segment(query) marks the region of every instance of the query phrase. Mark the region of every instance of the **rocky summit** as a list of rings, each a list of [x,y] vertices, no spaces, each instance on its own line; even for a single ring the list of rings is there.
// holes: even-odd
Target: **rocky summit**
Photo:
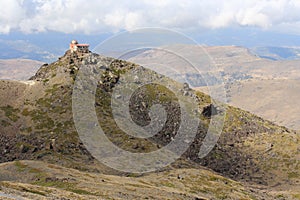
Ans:
[[[225,110],[219,109],[208,95],[188,88],[186,84],[179,83],[155,72],[133,63],[103,56],[90,52],[81,53],[68,51],[55,62],[43,65],[29,81],[0,81],[0,114],[1,118],[0,131],[0,197],[8,199],[20,198],[27,199],[300,199],[300,164],[299,133],[268,121],[235,107],[224,105]],[[77,78],[84,69],[91,75],[87,81],[96,80],[96,91],[91,91],[95,99],[94,106],[99,124],[110,141],[115,145],[127,151],[135,153],[148,153],[164,147],[176,137],[182,123],[180,106],[178,96],[159,84],[151,84],[136,89],[129,102],[129,108],[132,120],[139,126],[151,125],[151,107],[160,102],[166,113],[166,121],[159,132],[147,138],[134,137],[123,131],[116,122],[111,102],[115,89],[124,81],[123,77],[129,72],[133,78],[142,72],[145,79],[162,80],[168,85],[172,85],[178,93],[196,103],[194,110],[200,122],[195,131],[195,138],[181,157],[170,165],[154,172],[142,173],[132,173],[119,171],[102,164],[84,144],[75,127],[72,108],[72,97]],[[224,127],[216,145],[205,158],[199,158],[198,154],[213,117],[220,112],[224,112]],[[118,100],[124,97],[115,95]]]

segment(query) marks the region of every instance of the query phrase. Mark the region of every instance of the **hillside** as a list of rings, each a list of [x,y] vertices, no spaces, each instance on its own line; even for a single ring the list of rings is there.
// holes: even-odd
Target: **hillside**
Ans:
[[[0,59],[0,79],[11,80],[26,80],[30,78],[38,69],[43,63],[39,61],[32,60],[26,59]]]
[[[298,120],[300,111],[297,106],[293,106],[299,97],[297,88],[300,83],[299,60],[273,60],[259,57],[244,47],[232,46],[210,46],[198,47],[194,45],[173,45],[175,46],[165,47],[168,51],[182,52],[183,55],[188,54],[189,62],[197,61],[204,56],[205,59],[204,51],[210,56],[214,63],[215,67],[210,67],[204,62],[200,68],[201,76],[195,74],[187,69],[191,69],[188,63],[182,62],[180,57],[171,53],[167,53],[158,49],[144,51],[127,59],[132,62],[140,64],[150,69],[155,70],[159,64],[163,63],[172,67],[173,71],[167,71],[166,73],[171,75],[171,77],[181,77],[189,82],[193,88],[208,93],[207,83],[203,79],[204,76],[208,80],[214,80],[214,75],[216,74],[223,80],[228,102],[230,105],[244,109],[280,125],[296,130],[300,130],[300,124]],[[251,98],[248,97],[251,92]]]
[[[54,63],[43,65],[28,82],[6,81],[0,81],[0,114],[1,118],[0,135],[0,151],[1,171],[0,176],[2,193],[26,197],[30,199],[54,198],[91,199],[95,198],[136,199],[145,198],[158,199],[299,199],[300,153],[298,147],[300,136],[295,132],[263,119],[243,110],[228,106],[222,133],[214,149],[203,160],[198,157],[199,150],[212,118],[211,114],[205,114],[204,109],[214,102],[204,93],[188,90],[186,98],[197,102],[199,114],[200,123],[196,131],[196,137],[182,157],[171,165],[153,173],[141,174],[135,174],[117,171],[102,164],[93,157],[79,137],[74,124],[72,108],[72,98],[74,82],[82,63],[87,64],[89,72],[95,72],[91,78],[97,77],[97,71],[103,74],[97,84],[95,106],[99,123],[110,140],[121,148],[134,153],[146,153],[166,146],[178,132],[180,122],[178,105],[178,98],[173,96],[166,88],[158,86],[144,87],[140,88],[131,99],[130,107],[133,121],[142,126],[149,124],[151,120],[149,114],[151,106],[160,100],[167,111],[167,120],[161,131],[150,138],[135,138],[124,133],[116,124],[110,104],[113,91],[122,80],[122,76],[128,72],[135,73],[142,71],[147,77],[159,77],[178,90],[184,92],[184,85],[133,63],[106,57],[91,53],[83,55],[72,54],[69,50],[64,56]]]
[[[256,47],[251,49],[253,52],[263,58],[265,58],[273,60],[295,60],[295,59],[299,60],[300,53],[300,49],[297,47],[278,47],[269,46],[265,47]]]

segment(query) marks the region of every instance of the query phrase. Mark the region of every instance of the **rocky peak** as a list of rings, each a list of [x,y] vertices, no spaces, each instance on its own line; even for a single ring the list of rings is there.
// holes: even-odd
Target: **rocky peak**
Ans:
[[[56,61],[50,64],[46,64],[42,65],[35,75],[30,78],[30,80],[33,80],[47,82],[52,79],[56,77],[62,78],[62,77],[66,78],[70,77],[74,79],[77,72],[84,59],[92,55],[92,53],[84,53],[79,51],[73,52],[71,50],[67,50],[64,55],[64,56],[61,57]]]

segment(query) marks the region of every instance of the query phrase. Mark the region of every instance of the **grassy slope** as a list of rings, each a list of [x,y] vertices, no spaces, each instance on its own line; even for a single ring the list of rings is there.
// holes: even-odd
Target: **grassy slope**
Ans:
[[[85,172],[37,161],[15,161],[17,162],[7,163],[0,165],[1,171],[0,175],[8,177],[8,180],[0,183],[3,192],[27,196],[32,199],[49,198],[57,197],[62,198],[83,199],[99,199],[99,197],[106,199],[255,199],[258,194],[268,198],[274,198],[272,196],[261,192],[254,188],[250,189],[237,182],[216,174],[211,171],[203,169],[176,169],[169,171],[154,173],[138,177],[124,177]],[[19,183],[14,181],[19,179]],[[293,194],[287,195],[292,196]]]

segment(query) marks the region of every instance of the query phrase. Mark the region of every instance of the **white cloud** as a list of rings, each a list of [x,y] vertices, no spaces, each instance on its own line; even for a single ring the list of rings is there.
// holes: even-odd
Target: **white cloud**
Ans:
[[[272,24],[269,17],[265,14],[260,12],[254,8],[255,9],[246,9],[248,10],[238,12],[236,16],[236,20],[238,24],[245,26],[258,26],[263,28],[267,28],[271,26],[272,26]]]
[[[10,29],[18,28],[19,23],[25,16],[25,12],[22,6],[23,1],[21,0],[12,0],[10,1],[0,0],[0,33],[8,33],[12,30]]]
[[[237,0],[213,0],[209,1],[199,0],[161,0],[157,1],[149,0],[125,0],[121,1],[107,0],[46,0],[0,0],[0,33],[7,33],[16,30],[28,33],[34,32],[53,31],[57,31],[67,33],[79,32],[84,33],[115,32],[121,30],[130,30],[135,28],[152,26],[159,27],[182,29],[191,29],[206,28],[213,29],[226,27],[235,25],[246,26],[255,26],[267,29],[277,29],[282,26],[289,27],[294,30],[299,29],[300,15],[300,0]]]
[[[126,14],[125,18],[124,22],[125,20],[125,28],[128,30],[133,29],[139,26],[139,22],[142,16],[141,17],[138,13],[130,12],[127,14]]]

